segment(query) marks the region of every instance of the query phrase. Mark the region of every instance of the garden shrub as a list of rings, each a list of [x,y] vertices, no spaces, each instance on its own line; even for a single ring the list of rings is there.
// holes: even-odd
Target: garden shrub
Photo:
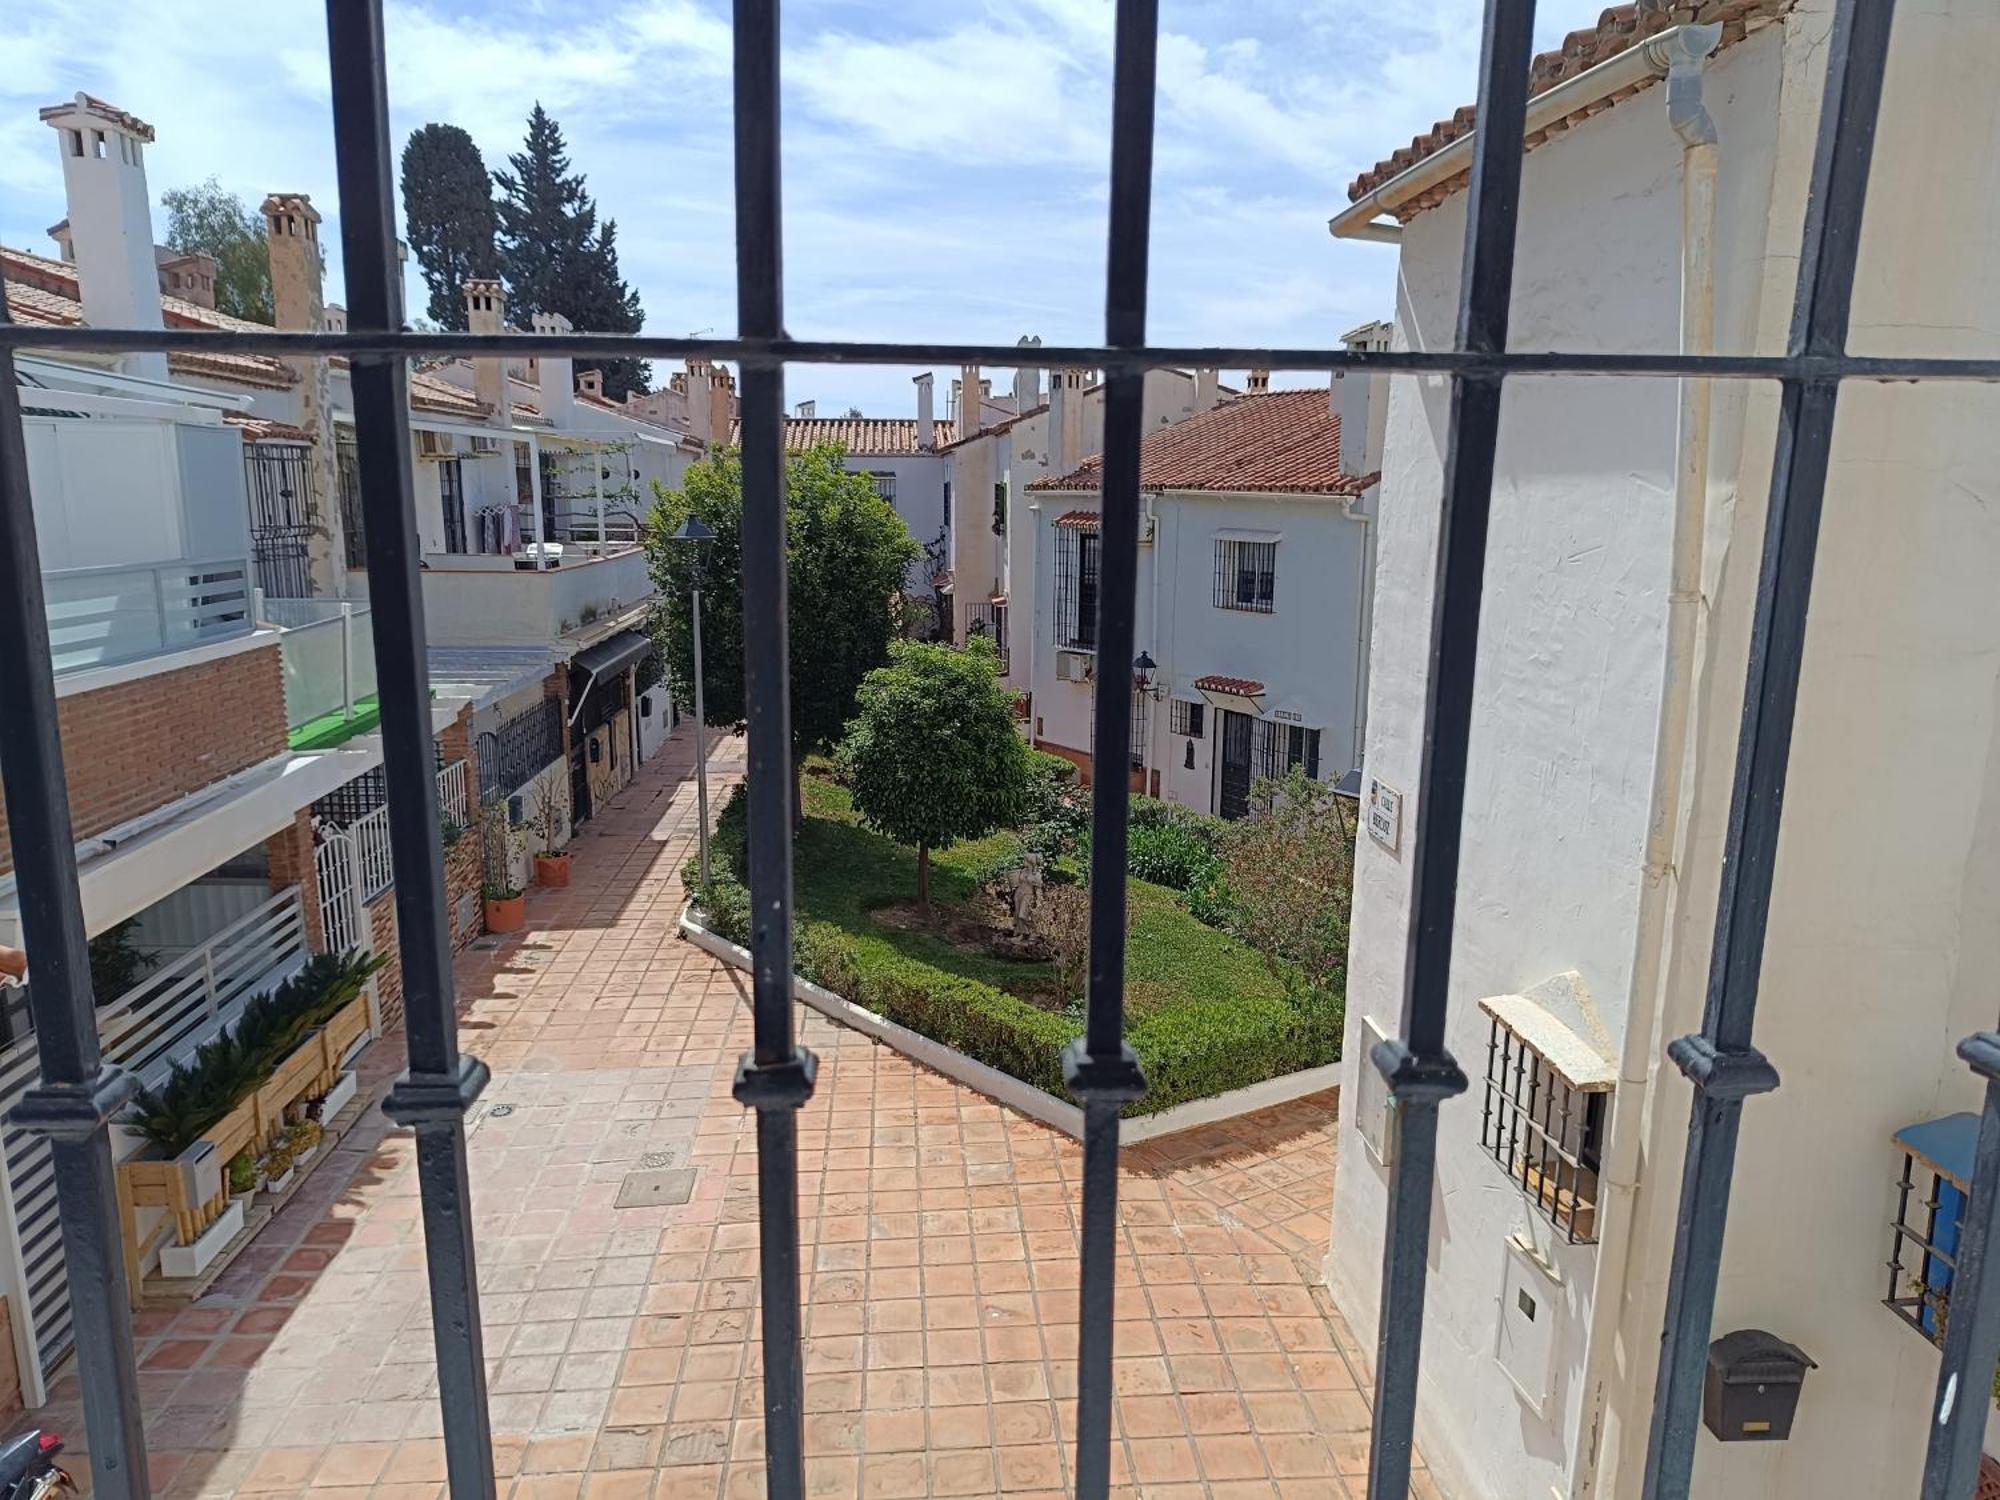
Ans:
[[[1220,932],[1186,921],[1187,911],[1203,922],[1202,902],[1227,903],[1226,883],[1212,853],[1220,821],[1150,799],[1134,799],[1133,846],[1151,845],[1189,863],[1206,856],[1191,890],[1158,889],[1168,883],[1143,874],[1132,888],[1133,932],[1128,957],[1128,1037],[1148,1078],[1148,1095],[1124,1111],[1137,1116],[1337,1060],[1344,1004],[1337,988],[1283,993],[1257,954],[1247,953]],[[1066,1101],[1061,1054],[1082,1027],[1078,1011],[1051,1009],[976,978],[951,972],[843,925],[802,914],[795,935],[795,970],[801,977],[887,1019]],[[713,850],[714,878],[703,888],[691,862],[683,878],[706,927],[747,947],[751,914],[749,894],[742,883],[743,801],[740,786],[724,806]],[[1075,769],[1057,757],[1035,756],[1062,766],[1063,803],[1079,828],[1087,820],[1087,795],[1069,783]],[[1034,827],[1022,832],[1023,847],[1033,847]],[[1167,975],[1183,976],[1168,991]]]
[[[1136,878],[1184,892],[1209,883],[1220,867],[1216,854],[1197,831],[1179,822],[1165,821],[1132,824],[1128,832],[1127,869]]]

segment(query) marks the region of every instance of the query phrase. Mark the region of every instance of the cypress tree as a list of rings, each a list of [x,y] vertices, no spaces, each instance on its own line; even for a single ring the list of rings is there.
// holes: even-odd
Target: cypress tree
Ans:
[[[432,322],[448,330],[464,330],[468,322],[462,288],[467,279],[492,277],[498,268],[494,243],[496,220],[490,179],[471,135],[454,125],[430,123],[411,133],[402,157],[402,190],[406,231],[429,292],[427,315]]]
[[[581,332],[637,332],[644,314],[637,293],[623,281],[618,268],[615,220],[600,222],[583,173],[573,172],[561,128],[537,102],[530,115],[523,151],[509,156],[509,170],[496,171],[499,269],[507,285],[509,314],[525,328],[535,312],[560,312]],[[577,369],[602,368],[606,394],[614,398],[648,389],[647,363],[636,359],[577,360]]]

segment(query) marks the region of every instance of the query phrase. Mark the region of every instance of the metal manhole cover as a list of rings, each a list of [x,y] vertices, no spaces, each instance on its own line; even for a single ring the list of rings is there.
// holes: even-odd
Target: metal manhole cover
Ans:
[[[686,1204],[690,1200],[695,1173],[692,1167],[637,1171],[629,1173],[622,1181],[614,1206],[624,1208]]]
[[[515,1106],[505,1103],[499,1103],[490,1107],[487,1113],[489,1117],[498,1118],[503,1118],[512,1114]]]

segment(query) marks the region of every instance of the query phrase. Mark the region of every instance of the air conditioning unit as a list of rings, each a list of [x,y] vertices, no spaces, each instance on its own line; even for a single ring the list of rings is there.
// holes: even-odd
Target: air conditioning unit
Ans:
[[[1071,650],[1059,650],[1056,655],[1056,674],[1059,681],[1082,683],[1091,680],[1094,674],[1094,653]]]
[[[500,452],[500,443],[496,438],[476,435],[469,438],[469,452],[477,456],[491,456]]]
[[[415,433],[416,443],[416,454],[419,460],[432,461],[444,461],[457,456],[453,437],[449,434],[426,429],[417,429]]]

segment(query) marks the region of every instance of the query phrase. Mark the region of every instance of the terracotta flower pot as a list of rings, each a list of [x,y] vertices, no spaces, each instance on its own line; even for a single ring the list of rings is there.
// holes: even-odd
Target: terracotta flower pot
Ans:
[[[488,932],[500,934],[521,931],[525,924],[525,893],[502,899],[487,898],[484,902],[485,925]]]
[[[570,885],[571,871],[571,856],[567,851],[549,854],[539,854],[534,857],[534,877],[536,885],[547,888],[562,888]]]

